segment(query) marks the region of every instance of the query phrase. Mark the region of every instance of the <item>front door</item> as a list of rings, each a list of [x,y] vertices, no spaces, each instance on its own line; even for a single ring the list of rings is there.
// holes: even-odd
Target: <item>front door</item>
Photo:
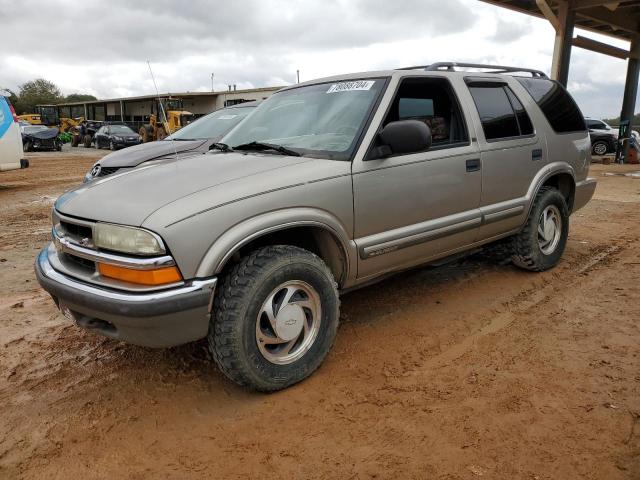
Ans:
[[[398,120],[413,119],[425,122],[431,128],[433,143],[429,150],[381,158],[371,158],[374,147],[363,161],[353,162],[353,181],[355,225],[355,239],[358,249],[358,278],[367,278],[386,272],[416,265],[435,257],[454,252],[472,243],[481,220],[479,208],[481,193],[481,166],[477,143],[470,140],[475,136],[460,106],[460,102],[448,80],[444,78],[411,76],[401,80],[381,127]]]

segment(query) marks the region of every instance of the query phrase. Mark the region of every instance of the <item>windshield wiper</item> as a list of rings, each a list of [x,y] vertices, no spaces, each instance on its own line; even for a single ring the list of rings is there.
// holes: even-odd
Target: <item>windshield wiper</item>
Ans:
[[[219,150],[223,152],[233,152],[233,148],[232,148],[228,145],[224,143],[218,142],[212,144],[209,148],[209,150],[215,149]]]
[[[267,143],[261,142],[253,141],[248,143],[242,144],[235,147],[234,146],[234,150],[254,150],[258,151],[271,150],[278,152],[284,155],[294,156],[299,157],[303,155],[301,153],[283,146],[274,144]]]

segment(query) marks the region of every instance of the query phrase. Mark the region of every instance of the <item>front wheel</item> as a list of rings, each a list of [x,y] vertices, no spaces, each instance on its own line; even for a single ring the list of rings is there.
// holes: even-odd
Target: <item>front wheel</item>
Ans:
[[[114,141],[110,141],[109,145],[109,149],[112,151],[115,151],[116,148],[114,143],[112,142]]]
[[[315,371],[325,358],[335,338],[339,317],[339,297],[333,276],[323,261],[311,252],[292,246],[268,246],[255,251],[244,258],[228,272],[217,289],[208,337],[210,349],[217,364],[224,374],[236,383],[260,391],[276,391],[297,383]]]
[[[608,152],[609,148],[608,144],[606,142],[602,141],[596,141],[592,146],[592,152],[594,155],[598,155],[600,156],[604,155]]]
[[[31,152],[32,150],[32,146],[31,142],[28,142],[28,141],[23,144],[23,152]]]
[[[536,196],[527,223],[521,232],[512,239],[512,262],[521,268],[534,271],[543,271],[554,267],[559,261],[565,249],[569,227],[569,213],[565,198],[557,189],[550,187],[542,187]]]

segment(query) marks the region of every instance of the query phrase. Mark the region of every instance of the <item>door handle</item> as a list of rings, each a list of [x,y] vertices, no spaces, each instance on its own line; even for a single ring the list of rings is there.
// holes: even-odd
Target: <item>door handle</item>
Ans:
[[[542,149],[534,149],[532,152],[532,161],[536,161],[541,160],[543,156],[543,152]]]
[[[472,172],[479,171],[481,167],[480,160],[481,159],[472,159],[470,160],[466,160],[466,171],[468,172]]]

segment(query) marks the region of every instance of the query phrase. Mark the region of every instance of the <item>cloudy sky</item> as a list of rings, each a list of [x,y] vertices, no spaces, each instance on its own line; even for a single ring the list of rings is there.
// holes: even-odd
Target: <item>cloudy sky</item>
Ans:
[[[15,89],[24,82],[41,76],[56,83],[64,93],[90,93],[100,98],[154,93],[146,61],[150,59],[160,91],[207,91],[211,89],[211,73],[214,72],[214,89],[221,90],[235,83],[238,88],[284,85],[295,82],[297,68],[303,80],[335,74],[452,60],[527,66],[549,72],[554,38],[553,28],[545,21],[495,7],[476,0],[180,0],[112,0],[108,1],[0,0],[0,86]],[[573,52],[569,87],[586,115],[596,117],[613,117],[619,115],[626,69],[626,62],[576,48]],[[627,44],[590,33],[578,33],[628,49]]]

